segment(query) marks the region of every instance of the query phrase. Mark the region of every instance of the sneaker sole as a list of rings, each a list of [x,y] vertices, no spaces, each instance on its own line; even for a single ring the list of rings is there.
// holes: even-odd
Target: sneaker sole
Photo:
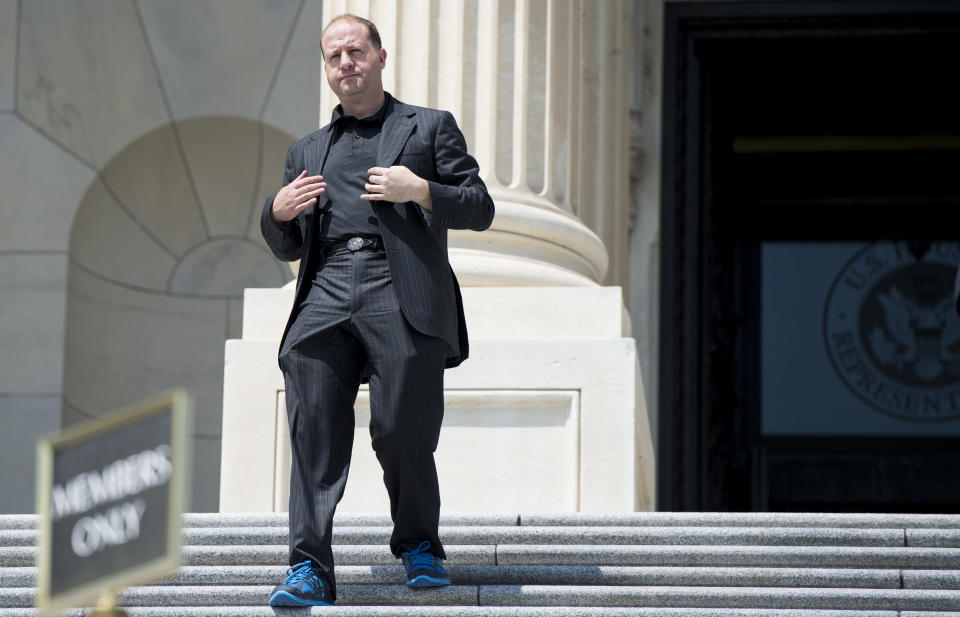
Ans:
[[[435,578],[425,575],[420,575],[406,582],[406,586],[413,588],[443,587],[451,585],[451,581],[448,579],[443,579]]]
[[[285,591],[281,591],[273,594],[269,600],[269,605],[274,607],[307,606],[333,606],[333,604],[322,601],[310,601],[299,598]]]

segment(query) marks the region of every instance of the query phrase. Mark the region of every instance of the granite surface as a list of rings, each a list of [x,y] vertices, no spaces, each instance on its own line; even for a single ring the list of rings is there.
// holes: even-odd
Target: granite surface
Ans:
[[[11,547],[18,546],[35,546],[37,538],[37,531],[30,529],[16,529],[12,530],[0,530],[0,546],[7,546]]]
[[[283,526],[288,525],[288,514],[284,512],[258,513],[221,513],[186,513],[183,517],[183,527],[238,527],[249,526],[260,527]],[[514,513],[441,513],[440,527],[455,526],[517,526],[519,522],[519,515]],[[361,527],[365,526],[384,527],[392,525],[389,514],[361,514],[339,513],[334,518],[335,527]],[[3,524],[3,517],[0,515],[0,529]]]
[[[960,529],[916,529],[908,528],[906,531],[906,545],[916,547],[929,547],[956,548],[960,547]]]
[[[951,589],[955,590],[960,589],[960,570],[907,570],[902,572],[903,587],[907,589]]]
[[[960,607],[960,591],[834,589],[777,589],[706,587],[657,587],[507,586],[480,586],[480,605],[521,606],[609,606],[775,608],[903,610],[951,610]]]
[[[903,547],[903,532],[895,529],[877,529],[743,528],[713,528],[691,527],[668,528],[648,527],[598,527],[594,528],[509,526],[501,527],[475,525],[442,527],[441,537],[445,544],[539,544],[614,545],[739,545],[766,546],[873,546]],[[279,526],[245,527],[211,527],[189,528],[184,531],[184,540],[187,545],[260,544],[286,544],[287,528]],[[333,544],[349,545],[362,544],[388,544],[392,528],[388,526],[340,526],[334,529]]]
[[[549,525],[612,526],[636,525],[647,526],[766,527],[772,526],[793,527],[927,528],[960,528],[960,515],[934,514],[868,514],[824,513],[722,513],[700,512],[683,513],[671,512],[638,512],[634,513],[568,513],[520,514],[521,525],[545,526]]]
[[[899,589],[901,574],[899,570],[767,568],[574,566],[502,566],[452,565],[448,563],[447,567],[455,583],[461,585],[572,585],[687,586],[847,588]],[[216,565],[212,566],[184,566],[174,575],[162,580],[163,585],[275,585],[286,576],[286,565],[258,565],[232,566]],[[337,580],[342,584],[388,585],[404,579],[401,565],[337,565]],[[960,589],[960,571],[912,571],[903,573],[904,587],[910,589]],[[0,587],[29,587],[35,584],[37,569],[32,567],[11,567],[0,569]]]
[[[740,527],[899,529],[916,530],[943,529],[955,534],[960,527],[960,515],[886,514],[819,514],[797,513],[683,513],[661,512],[611,513],[555,513],[521,514],[506,512],[502,513],[442,513],[440,522],[442,527],[451,526],[596,527],[715,527],[719,528]],[[183,519],[184,527],[201,527],[284,526],[288,520],[286,512],[252,513],[209,512],[205,513],[185,513]],[[334,520],[336,526],[389,526],[391,522],[388,514],[360,514],[338,513]],[[33,527],[35,515],[0,515],[0,529]]]
[[[379,606],[359,607],[342,605],[334,607],[316,607],[312,609],[274,609],[264,606],[248,607],[151,607],[126,609],[131,617],[271,617],[281,615],[285,617],[329,616],[348,617],[570,617],[574,615],[582,617],[960,617],[960,613],[930,612],[903,612],[898,615],[897,611],[851,610],[760,609],[609,607],[490,607],[448,606],[424,607],[407,607]],[[0,609],[0,617],[33,617],[36,612],[32,609]],[[64,617],[81,617],[85,612],[77,610],[64,613]]]
[[[602,546],[580,545],[497,545],[498,564],[523,565],[609,565],[634,566],[725,566],[890,568],[923,569],[956,568],[960,561],[960,549],[941,549],[874,547],[819,547],[691,546]]]

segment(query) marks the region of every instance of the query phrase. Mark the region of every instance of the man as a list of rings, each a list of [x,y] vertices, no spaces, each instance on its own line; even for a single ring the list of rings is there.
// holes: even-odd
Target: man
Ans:
[[[290,570],[268,600],[272,606],[329,605],[337,599],[331,539],[334,510],[344,491],[354,434],[353,407],[360,382],[369,379],[372,444],[383,470],[394,526],[389,547],[406,567],[408,587],[449,586],[449,576],[443,567],[444,549],[438,537],[440,499],[434,456],[443,414],[443,371],[468,357],[468,345],[459,288],[447,258],[446,229],[484,230],[491,224],[495,208],[451,113],[403,104],[384,91],[381,76],[387,56],[374,23],[352,14],[333,18],[320,36],[326,81],[340,101],[329,124],[296,143],[287,152],[282,188],[265,203],[261,219],[262,234],[278,259],[300,261],[294,305],[280,346],[279,361],[284,375],[292,455],[290,498]]]

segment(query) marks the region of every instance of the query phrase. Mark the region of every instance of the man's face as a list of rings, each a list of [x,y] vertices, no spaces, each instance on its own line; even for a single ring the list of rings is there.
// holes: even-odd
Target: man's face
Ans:
[[[371,43],[367,29],[363,24],[345,20],[341,20],[331,25],[327,30],[321,42],[324,54],[324,68],[329,86],[339,99],[360,97],[366,94],[379,93],[382,89],[381,72],[385,65],[386,53],[385,49],[376,50]]]

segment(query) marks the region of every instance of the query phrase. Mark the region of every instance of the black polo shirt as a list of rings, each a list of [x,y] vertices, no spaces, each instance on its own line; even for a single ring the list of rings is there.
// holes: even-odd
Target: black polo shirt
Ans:
[[[337,105],[332,116],[334,135],[322,172],[326,186],[327,205],[322,212],[318,227],[321,243],[326,244],[342,241],[355,236],[380,236],[380,231],[376,214],[371,201],[361,200],[360,195],[367,192],[364,186],[369,178],[368,170],[376,165],[376,158],[389,99],[385,98],[383,106],[372,116],[360,119],[343,114],[342,105]]]

